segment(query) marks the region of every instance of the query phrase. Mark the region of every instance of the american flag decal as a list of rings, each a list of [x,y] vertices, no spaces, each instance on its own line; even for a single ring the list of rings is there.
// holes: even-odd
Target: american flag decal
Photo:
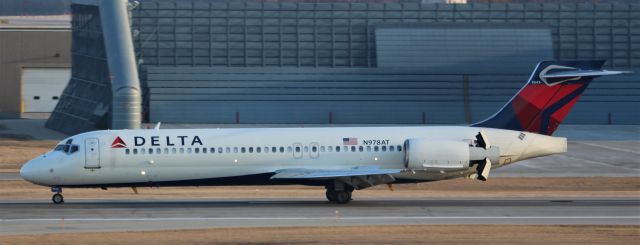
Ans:
[[[343,138],[343,144],[346,145],[357,145],[358,143],[358,142],[357,138]]]

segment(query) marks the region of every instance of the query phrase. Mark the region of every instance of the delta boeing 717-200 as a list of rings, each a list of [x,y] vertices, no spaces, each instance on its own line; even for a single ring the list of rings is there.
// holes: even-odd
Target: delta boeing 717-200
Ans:
[[[503,108],[486,120],[467,126],[346,127],[296,128],[175,129],[107,130],[88,132],[72,136],[60,142],[53,150],[26,163],[19,171],[23,179],[36,184],[51,187],[54,204],[63,203],[62,188],[154,187],[177,186],[261,185],[296,184],[326,187],[326,199],[336,203],[348,203],[352,198],[352,192],[381,184],[415,183],[456,178],[471,178],[486,181],[489,177],[490,170],[527,159],[566,152],[568,139],[551,136],[592,80],[600,76],[621,74],[625,72],[602,70],[603,61],[546,61],[538,64],[525,85]]]

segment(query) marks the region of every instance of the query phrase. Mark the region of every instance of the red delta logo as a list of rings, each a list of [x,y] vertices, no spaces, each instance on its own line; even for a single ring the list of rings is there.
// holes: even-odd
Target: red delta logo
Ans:
[[[111,145],[111,148],[127,148],[127,146],[125,142],[118,136],[116,138]]]

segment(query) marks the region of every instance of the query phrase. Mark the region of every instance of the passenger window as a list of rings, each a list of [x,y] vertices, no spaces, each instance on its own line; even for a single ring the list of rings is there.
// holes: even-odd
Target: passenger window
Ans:
[[[354,152],[356,151],[356,147],[355,146],[351,146],[351,151]]]
[[[366,148],[368,152],[371,152],[371,146],[367,146]]]
[[[160,148],[156,148],[156,154],[161,154],[161,149]]]
[[[246,152],[246,148],[245,147],[241,147],[241,153],[245,153]]]
[[[130,153],[130,149],[126,149],[125,152],[126,155],[129,155]]]
[[[290,146],[288,147],[287,148],[287,152],[290,153],[292,152],[292,147]]]
[[[295,152],[300,152],[301,150],[302,149],[298,146],[295,147]]]
[[[169,149],[168,148],[164,148],[164,154],[169,154]]]
[[[179,148],[179,152],[180,154],[184,154],[184,148]]]
[[[205,154],[207,153],[207,148],[202,148],[202,153]]]
[[[133,154],[136,155],[138,154],[138,149],[133,149]]]
[[[256,147],[256,151],[257,153],[261,153],[262,151],[261,147]]]
[[[347,146],[343,146],[343,150],[344,152],[348,152],[348,147]],[[355,149],[355,147],[352,148]],[[354,149],[353,151],[355,151]]]
[[[154,150],[151,148],[148,149],[148,154],[150,154],[150,155],[154,153]]]
[[[145,148],[141,148],[140,150],[140,154],[144,154],[143,155],[147,152],[145,152]]]
[[[234,153],[238,153],[238,147],[234,147],[233,150]]]
[[[264,147],[264,152],[267,153],[269,152],[269,147]]]
[[[171,152],[172,150],[172,154],[176,154],[177,153],[177,149],[176,148],[172,148]]]
[[[230,153],[230,147],[226,147],[225,151],[226,153]]]
[[[386,146],[382,146],[381,149],[383,152],[386,152],[386,148],[387,150]]]
[[[402,146],[398,145],[397,147],[397,151],[400,152],[402,151]]]
[[[253,153],[253,147],[249,147],[249,153]]]
[[[363,146],[359,146],[358,150],[359,148],[359,152],[363,152],[364,151],[364,147]]]
[[[337,151],[335,152],[340,152],[341,151],[341,147],[339,146],[337,146],[335,150]]]
[[[216,151],[215,147],[211,147],[210,149],[210,153],[213,153],[211,154],[216,153]],[[220,153],[222,153],[222,150],[220,150]]]
[[[312,152],[317,152],[317,148],[318,147],[315,146],[311,147]]]
[[[333,151],[333,147],[331,146],[327,146],[327,150],[328,152],[332,152]]]
[[[192,153],[192,148],[187,148],[187,153],[190,154]]]
[[[320,152],[325,152],[325,147],[324,146],[320,146]]]
[[[199,149],[201,148],[195,148],[194,151],[196,154],[199,154]]]
[[[223,148],[222,147],[218,147],[218,153],[223,153]],[[214,151],[215,153],[215,150]]]
[[[277,152],[277,147],[272,147],[271,150],[274,154],[275,153]]]
[[[304,146],[304,152],[308,152],[309,151],[309,147],[308,146]]]
[[[395,150],[394,146],[389,146],[389,151],[394,151]]]
[[[377,152],[379,151],[379,147],[378,146],[374,146],[374,151]]]

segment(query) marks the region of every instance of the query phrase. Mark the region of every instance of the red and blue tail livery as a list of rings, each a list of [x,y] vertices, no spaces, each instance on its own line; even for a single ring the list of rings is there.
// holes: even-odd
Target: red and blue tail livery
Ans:
[[[552,135],[593,79],[600,76],[621,74],[625,72],[601,70],[605,60],[588,60],[586,61],[544,61],[539,63],[526,84],[502,109],[492,116],[485,120],[472,125],[476,127],[496,128],[530,132],[548,135]]]

